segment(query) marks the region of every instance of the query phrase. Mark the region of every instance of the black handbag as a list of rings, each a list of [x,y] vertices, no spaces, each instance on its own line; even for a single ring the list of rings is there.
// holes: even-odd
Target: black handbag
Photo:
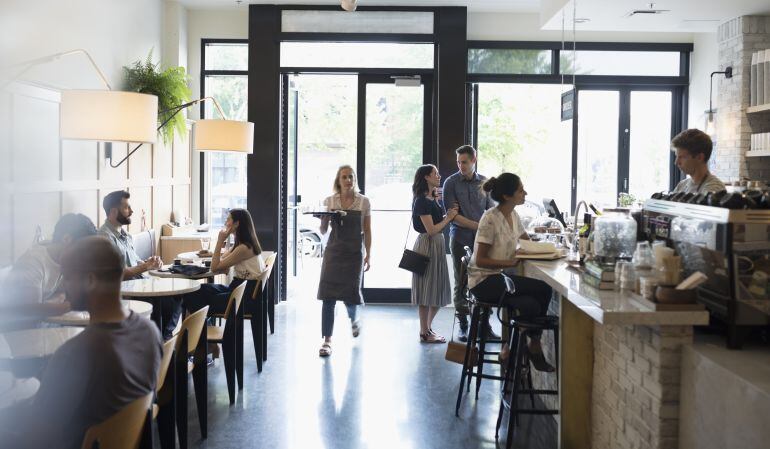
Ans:
[[[407,270],[418,275],[424,275],[427,269],[428,264],[430,260],[429,257],[406,248],[408,240],[409,229],[411,228],[411,217],[404,246],[403,254],[398,266],[403,269]]]

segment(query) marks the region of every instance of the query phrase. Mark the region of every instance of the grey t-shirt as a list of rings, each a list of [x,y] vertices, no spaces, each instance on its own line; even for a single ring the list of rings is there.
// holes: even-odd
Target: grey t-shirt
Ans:
[[[41,381],[41,386],[30,407],[30,419],[35,423],[34,440],[41,447],[80,448],[86,429],[105,420],[133,401],[151,392],[155,389],[162,351],[162,345],[158,328],[147,319],[132,312],[128,318],[119,323],[100,323],[89,325],[82,333],[68,341],[57,350],[49,362]]]
[[[695,194],[721,191],[726,189],[724,183],[711,173],[708,173],[705,179],[697,185],[690,176],[678,183],[674,190],[674,193],[682,192]]]

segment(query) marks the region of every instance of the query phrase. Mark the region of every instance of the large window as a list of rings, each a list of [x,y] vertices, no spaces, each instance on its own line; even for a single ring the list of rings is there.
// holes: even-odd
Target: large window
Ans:
[[[561,42],[526,42],[468,41],[468,73],[470,106],[466,140],[478,146],[480,172],[488,176],[504,170],[521,174],[530,199],[538,203],[541,197],[555,198],[563,210],[571,210],[580,199],[602,207],[616,207],[620,193],[629,193],[640,201],[659,191],[671,189],[681,176],[673,165],[669,139],[683,128],[689,78],[689,60],[692,44],[634,43],[577,43],[573,52],[571,43],[563,50]],[[572,119],[560,120],[560,93],[575,90]]]
[[[227,119],[247,121],[248,55],[247,43],[231,42],[204,43],[203,51],[204,64],[202,90],[202,96],[209,96],[215,98],[222,108]],[[246,208],[246,153],[206,152],[204,158],[204,216],[206,221],[216,227],[223,225],[230,208]],[[204,102],[203,118],[220,118],[216,109],[211,102]]]
[[[367,68],[403,68],[432,69],[434,65],[434,45],[417,43],[357,42],[282,42],[280,49],[280,63],[282,67]]]
[[[542,198],[552,198],[566,211],[570,203],[571,155],[571,121],[562,122],[560,118],[561,86],[545,84],[507,84],[483,83],[478,85],[478,172],[488,177],[495,176],[507,171],[520,175],[528,193],[527,200],[542,206]]]

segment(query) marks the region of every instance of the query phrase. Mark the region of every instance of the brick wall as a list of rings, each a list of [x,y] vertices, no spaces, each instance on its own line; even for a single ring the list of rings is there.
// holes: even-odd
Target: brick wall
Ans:
[[[770,181],[770,157],[744,157],[750,146],[750,133],[770,130],[770,114],[749,118],[745,112],[750,103],[750,69],[752,52],[770,47],[770,16],[742,16],[723,23],[719,26],[717,35],[719,59],[719,71],[728,66],[733,66],[733,78],[727,79],[720,75],[714,75],[714,89],[718,91],[716,123],[717,130],[715,150],[710,162],[711,171],[724,181],[735,181],[745,178]]]
[[[603,325],[596,323],[594,331],[594,361],[592,413],[592,436],[594,448],[622,449],[629,448],[645,448],[676,449],[678,445],[680,374],[682,346],[692,344],[692,326],[619,326]]]

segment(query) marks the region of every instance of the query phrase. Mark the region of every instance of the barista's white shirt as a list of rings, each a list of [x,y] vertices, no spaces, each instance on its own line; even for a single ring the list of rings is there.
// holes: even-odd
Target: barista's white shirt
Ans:
[[[500,260],[512,260],[515,256],[519,237],[526,231],[516,211],[510,212],[513,226],[509,225],[504,215],[496,206],[483,214],[480,220],[475,240],[476,244],[483,243],[490,245],[489,258]],[[476,257],[477,249],[475,249],[469,265],[469,275],[468,284],[469,288],[473,288],[489,276],[500,273],[503,269],[491,269],[481,268],[476,265]]]

